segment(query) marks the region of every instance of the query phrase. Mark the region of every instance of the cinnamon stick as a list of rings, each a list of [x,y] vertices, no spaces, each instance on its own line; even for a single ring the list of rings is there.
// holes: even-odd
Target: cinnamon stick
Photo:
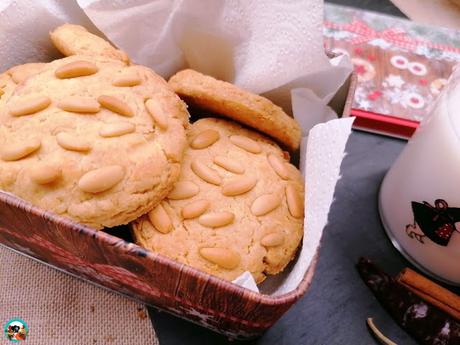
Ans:
[[[449,314],[457,320],[460,320],[460,296],[446,289],[414,271],[409,268],[404,268],[396,278],[398,282],[406,287],[421,298]]]
[[[420,344],[429,345],[460,345],[460,322],[455,319],[442,310],[426,301],[411,291],[405,286],[396,281],[396,279],[386,273],[368,259],[364,258],[360,258],[357,264],[357,268],[361,277],[377,299],[399,325],[416,339]]]

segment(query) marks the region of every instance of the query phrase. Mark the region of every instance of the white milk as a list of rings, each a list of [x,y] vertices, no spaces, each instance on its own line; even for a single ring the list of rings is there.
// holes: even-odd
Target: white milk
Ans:
[[[460,111],[460,71],[456,71],[449,84],[439,97],[431,112],[431,116],[418,129],[384,179],[380,193],[380,212],[383,224],[396,247],[417,266],[431,274],[451,283],[460,284],[460,223],[455,227],[456,221],[460,222]],[[411,205],[413,201],[419,203],[416,222],[414,220],[414,213]],[[435,199],[442,199],[446,202],[439,202],[435,205]],[[427,233],[435,239],[430,239]],[[424,200],[429,203],[423,205]],[[413,239],[408,235],[412,233]]]

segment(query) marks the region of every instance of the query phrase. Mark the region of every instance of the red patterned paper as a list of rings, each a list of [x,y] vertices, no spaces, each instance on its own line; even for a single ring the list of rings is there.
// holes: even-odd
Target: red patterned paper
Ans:
[[[343,53],[351,56],[358,78],[358,84],[354,99],[352,114],[358,117],[356,122],[359,127],[402,137],[410,136],[421,120],[427,116],[429,108],[445,84],[452,71],[453,66],[460,60],[460,35],[454,30],[424,26],[400,18],[333,5],[326,5],[324,34],[327,48],[337,53]]]

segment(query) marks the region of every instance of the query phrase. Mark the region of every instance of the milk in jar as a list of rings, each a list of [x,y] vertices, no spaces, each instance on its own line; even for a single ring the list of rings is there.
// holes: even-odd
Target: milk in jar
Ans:
[[[460,284],[460,85],[460,69],[457,69],[431,109],[430,115],[417,130],[385,177],[380,191],[379,204],[382,222],[393,243],[412,263],[433,276],[451,283]]]

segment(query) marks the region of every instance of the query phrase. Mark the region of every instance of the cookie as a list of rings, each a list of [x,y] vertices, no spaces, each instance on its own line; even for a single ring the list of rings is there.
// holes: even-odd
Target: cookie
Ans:
[[[50,33],[51,40],[56,48],[65,56],[79,55],[98,56],[119,60],[126,63],[129,63],[129,56],[124,52],[115,48],[108,42],[102,38],[87,31],[83,26],[71,24],[65,24],[58,27]]]
[[[188,69],[179,72],[170,78],[169,83],[180,97],[190,104],[229,118],[258,130],[268,135],[290,150],[295,150],[299,147],[301,138],[301,129],[297,121],[288,115],[278,106],[274,104],[269,100],[261,96],[249,92],[227,82],[221,81],[193,70]]]
[[[7,72],[0,74],[0,110],[8,98],[10,97],[17,85],[13,80],[11,76],[7,70]]]
[[[170,194],[158,206],[131,224],[135,240],[143,247],[227,280],[233,280],[245,271],[249,271],[258,283],[262,282],[268,274],[276,274],[283,270],[295,254],[303,235],[303,180],[298,170],[284,159],[282,150],[269,139],[235,123],[220,119],[206,118],[193,123],[187,134],[190,148],[186,150],[179,180]]]
[[[70,218],[98,229],[128,223],[151,209],[168,194],[180,174],[180,164],[186,144],[185,128],[188,122],[188,113],[185,105],[162,78],[146,67],[133,65],[129,66],[123,62],[102,56],[83,56],[75,55],[40,66],[39,72],[28,76],[17,85],[6,99],[2,96],[2,105],[0,109],[0,189],[14,194],[42,208]]]
[[[15,66],[9,69],[6,73],[10,76],[12,80],[16,85],[21,83],[23,82],[29,77],[37,73],[41,70],[46,66],[46,63],[26,63],[26,64]]]
[[[6,100],[10,97],[16,87],[26,80],[29,77],[39,72],[47,63],[26,63],[26,64],[15,66],[11,68],[4,73],[0,74],[0,108]]]

